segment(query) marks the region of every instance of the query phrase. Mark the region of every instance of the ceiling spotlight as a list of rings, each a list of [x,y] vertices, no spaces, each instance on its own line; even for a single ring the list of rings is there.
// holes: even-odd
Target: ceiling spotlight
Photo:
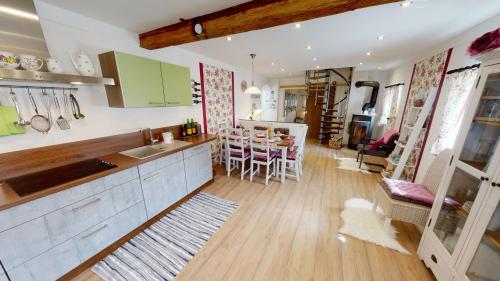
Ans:
[[[312,60],[315,61],[317,61],[317,58],[313,58]]]
[[[230,37],[229,35],[226,39],[228,40],[226,41],[231,41],[232,39],[231,35]]]
[[[301,24],[300,23],[296,23],[295,26],[296,30],[297,29],[301,28]]]
[[[383,68],[380,66],[377,68],[380,70]]]
[[[271,62],[271,65],[274,66],[276,64],[273,62]]]
[[[363,65],[363,62],[359,62],[359,65]]]
[[[402,1],[400,4],[400,6],[404,8],[405,7],[409,7],[412,3],[412,1],[406,0],[407,1]]]
[[[366,52],[366,56],[371,56],[371,52]]]
[[[377,38],[377,40],[383,40],[384,39],[384,35],[379,35]]]
[[[284,72],[286,70],[283,68],[281,68],[281,71]]]
[[[306,47],[307,50],[311,50],[313,48],[309,45],[307,46]]]
[[[318,69],[321,67],[318,65],[315,67]]]

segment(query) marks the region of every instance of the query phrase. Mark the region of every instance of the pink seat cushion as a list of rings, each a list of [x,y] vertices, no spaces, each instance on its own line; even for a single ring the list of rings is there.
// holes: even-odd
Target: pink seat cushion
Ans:
[[[296,160],[298,155],[297,152],[298,151],[288,151],[287,154],[287,159],[292,160]]]
[[[241,152],[232,151],[231,154],[232,157],[240,157],[240,158],[242,157]],[[244,152],[244,157],[242,158],[246,158],[250,156],[250,150],[245,149]]]
[[[271,153],[270,155],[270,159],[268,161],[267,156],[257,155],[255,155],[253,159],[257,161],[268,162],[272,160],[276,157],[275,155]]]
[[[431,207],[434,201],[435,196],[427,189],[424,185],[405,181],[392,179],[388,179],[384,178],[380,183],[381,185],[391,198],[421,205]]]

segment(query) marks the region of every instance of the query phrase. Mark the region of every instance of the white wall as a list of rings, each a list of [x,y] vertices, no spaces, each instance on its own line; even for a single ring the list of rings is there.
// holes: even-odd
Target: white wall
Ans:
[[[450,48],[453,48],[448,68],[450,70],[478,63],[477,61],[466,54],[466,49],[473,40],[487,32],[494,30],[500,26],[500,14],[466,31],[446,42],[432,48],[425,52],[418,55],[407,63],[399,66],[391,71],[389,80],[389,84],[402,82],[405,83],[404,99],[398,115],[398,122],[400,122],[403,113],[403,109],[410,82],[413,65],[420,60]],[[449,86],[445,80],[436,109],[432,125],[430,130],[416,178],[416,182],[421,182],[427,171],[435,156],[429,152],[438,135],[444,107],[448,94],[447,90]]]
[[[249,114],[251,109],[250,97],[243,95],[240,85],[242,80],[251,81],[251,74],[249,70],[240,69],[235,67],[195,53],[190,52],[178,47],[172,47],[151,51],[139,47],[138,36],[122,29],[51,5],[44,2],[35,1],[45,37],[51,56],[60,59],[64,64],[67,70],[76,73],[71,64],[68,53],[82,50],[96,57],[100,53],[115,50],[169,62],[189,67],[191,71],[191,78],[200,81],[199,66],[200,62],[218,66],[235,72],[235,116],[237,120]],[[107,100],[103,86],[81,86],[76,96],[80,102],[83,112],[87,117],[82,121],[75,121],[71,123],[71,130],[66,131],[52,130],[47,135],[43,135],[30,129],[27,134],[0,138],[0,153],[79,140],[118,134],[142,128],[167,126],[182,123],[188,118],[193,118],[202,123],[202,109],[201,104],[190,107],[127,109],[110,108],[107,104]],[[31,111],[24,94],[19,96],[24,106],[24,112]],[[267,81],[266,77],[256,76],[256,85],[262,87]],[[5,103],[7,96],[4,89],[0,96]]]
[[[348,108],[346,118],[346,128],[344,131],[344,136],[343,140],[344,144],[348,143],[349,133],[349,125],[352,119],[352,114],[362,114],[362,106],[369,101],[372,92],[372,88],[368,87],[363,87],[357,88],[354,86],[357,81],[378,81],[380,84],[375,110],[376,114],[375,128],[372,132],[372,138],[376,138],[383,133],[377,126],[378,120],[382,110],[382,101],[384,89],[387,84],[387,80],[388,72],[384,71],[359,71],[355,69],[352,76]]]

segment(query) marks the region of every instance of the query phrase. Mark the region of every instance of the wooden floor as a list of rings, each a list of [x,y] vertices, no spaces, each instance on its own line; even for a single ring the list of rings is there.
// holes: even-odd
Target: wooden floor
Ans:
[[[221,171],[216,175],[215,183],[207,187],[204,191],[222,198],[239,202],[240,206],[237,210],[186,267],[175,280],[204,280],[351,280],[420,280],[435,280],[430,272],[419,259],[416,252],[421,234],[415,227],[409,224],[397,222],[393,223],[400,233],[397,240],[413,254],[409,256],[376,245],[338,234],[341,223],[340,214],[345,200],[355,196],[370,199],[380,175],[374,174],[369,175],[356,172],[337,169],[337,163],[334,156],[352,156],[352,152],[332,150],[309,142],[306,148],[303,176],[299,183],[288,179],[284,185],[275,180],[266,188],[262,178],[257,178],[257,182],[250,183],[247,176],[245,181],[240,181],[235,171],[229,179]],[[75,280],[101,280],[89,270]]]

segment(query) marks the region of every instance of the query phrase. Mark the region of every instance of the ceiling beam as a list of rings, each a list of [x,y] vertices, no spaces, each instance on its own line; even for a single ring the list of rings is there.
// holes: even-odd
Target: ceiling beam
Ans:
[[[231,35],[239,33],[267,28],[290,23],[305,21],[311,19],[332,15],[367,7],[401,1],[399,0],[254,0],[231,7],[212,13],[204,15],[140,34],[140,46],[147,49],[157,49],[165,47],[173,46],[208,39]],[[203,26],[204,32],[200,35],[195,35],[193,31],[193,25],[200,22]]]

